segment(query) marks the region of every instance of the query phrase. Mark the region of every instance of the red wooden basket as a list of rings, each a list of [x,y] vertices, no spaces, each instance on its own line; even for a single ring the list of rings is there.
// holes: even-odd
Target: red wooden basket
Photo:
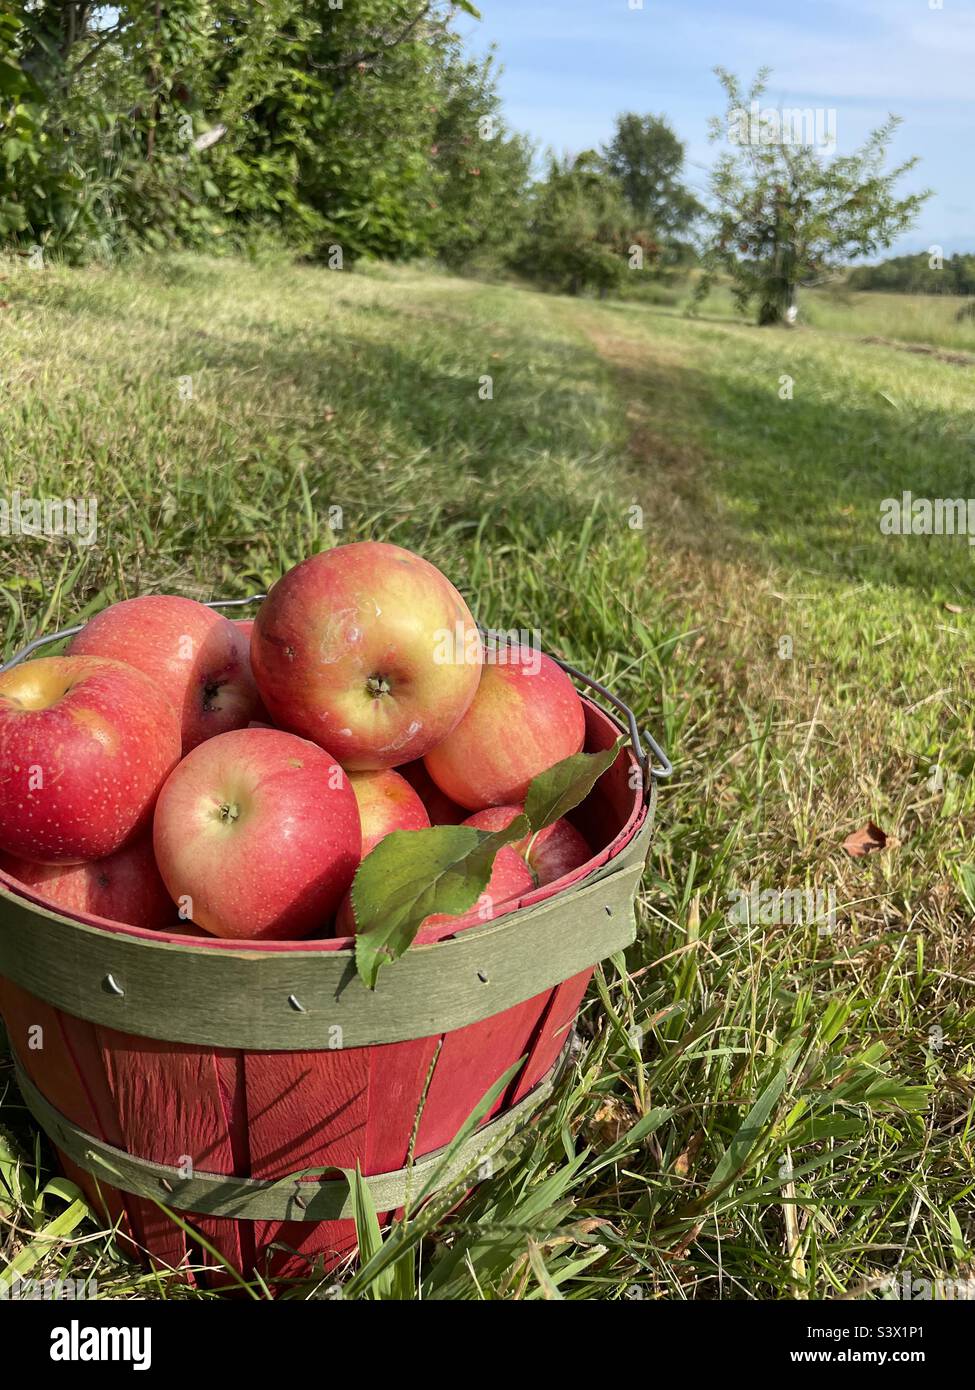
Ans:
[[[65,1171],[141,1254],[195,1282],[225,1283],[226,1275],[203,1242],[244,1278],[257,1274],[272,1284],[328,1271],[356,1249],[347,1173],[358,1167],[368,1176],[377,1211],[391,1213],[424,1188],[444,1148],[499,1077],[522,1061],[439,1183],[475,1169],[541,1103],[550,1087],[596,962],[628,946],[635,936],[634,905],[652,830],[656,782],[628,709],[633,740],[571,817],[596,849],[588,865],[501,908],[493,920],[432,945],[414,946],[367,991],[356,976],[350,938],[248,943],[147,931],[99,919],[66,914],[0,873],[0,1002],[25,1103],[57,1147]],[[587,750],[607,749],[620,735],[616,720],[586,698]],[[169,1219],[165,1207],[178,1212],[191,1234]]]

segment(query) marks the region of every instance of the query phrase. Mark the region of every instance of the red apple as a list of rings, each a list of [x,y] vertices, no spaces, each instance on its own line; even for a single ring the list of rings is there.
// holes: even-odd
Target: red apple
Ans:
[[[460,824],[465,818],[467,810],[453,802],[435,784],[427,771],[423,758],[397,768],[399,775],[406,779],[416,792],[425,806],[431,825]]]
[[[283,576],[272,588],[255,621],[251,645],[252,664],[260,693],[274,723],[328,747],[349,770],[373,770],[400,765],[421,756],[446,736],[464,715],[477,689],[482,660],[480,638],[468,608],[460,594],[436,568],[415,554],[389,543],[367,542],[342,546],[310,557]]]
[[[72,863],[109,856],[147,826],[160,787],[180,756],[179,718],[164,692],[133,667],[112,660],[70,656],[41,658],[14,667],[0,677],[0,848],[20,859],[43,863]]]
[[[28,862],[0,853],[0,869],[52,905],[85,916],[93,916],[148,929],[158,929],[174,925],[178,919],[177,910],[159,875],[153,852],[151,834],[144,834],[110,856],[80,864],[43,865]]]
[[[566,818],[560,818],[540,832],[533,842],[530,834],[510,846],[524,858],[538,885],[543,887],[587,863],[593,854],[584,837]],[[503,829],[517,816],[523,814],[525,808],[519,805],[487,808],[466,819],[463,823],[483,830],[494,831]]]
[[[430,820],[422,801],[407,781],[394,770],[388,770],[352,773],[349,777],[359,810],[362,834],[362,857],[364,858],[384,836],[394,830],[407,830],[429,828]]]
[[[425,756],[426,767],[434,781],[451,800],[470,810],[523,802],[532,778],[559,761],[582,750],[585,734],[585,717],[581,700],[565,671],[543,653],[513,646],[501,649],[499,662],[485,665],[475,699],[457,727]]]
[[[521,856],[510,845],[504,845],[497,853],[489,882],[474,907],[462,915],[432,914],[425,919],[416,937],[418,944],[442,938],[445,926],[450,925],[456,931],[480,925],[493,919],[499,907],[531,891],[534,885],[531,873]]]
[[[246,639],[246,669],[251,680],[254,681],[250,658],[250,644],[255,618],[232,620],[236,628]],[[248,723],[247,727],[259,726],[274,727],[269,715],[258,695],[256,709]]]
[[[208,740],[192,751],[171,774],[158,799],[154,822],[154,845],[157,864],[170,894],[191,920],[214,935],[233,938],[301,939],[331,918],[360,861],[361,835],[356,799],[345,773],[330,754],[315,744],[275,729],[239,729]]]
[[[425,944],[451,934],[443,929],[450,924],[457,931],[480,925],[493,919],[499,906],[529,892],[534,886],[532,875],[520,854],[505,844],[497,853],[489,882],[474,907],[463,914],[432,914],[424,920],[415,939],[415,944]],[[335,936],[350,936],[356,934],[356,925],[352,909],[351,894],[347,892],[336,917]]]
[[[181,716],[183,755],[211,736],[242,727],[260,715],[261,706],[249,661],[249,631],[194,600],[169,595],[147,595],[112,605],[91,619],[70,644],[70,654],[108,657],[124,661],[145,673],[169,698]]]

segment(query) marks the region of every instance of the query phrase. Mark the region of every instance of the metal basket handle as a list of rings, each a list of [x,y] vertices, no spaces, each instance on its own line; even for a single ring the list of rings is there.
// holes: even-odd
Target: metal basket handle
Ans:
[[[592,677],[578,670],[557,656],[552,656],[553,660],[569,675],[609,703],[626,721],[633,751],[641,766],[648,775],[659,780],[669,778],[673,772],[673,765],[660,745],[647,730],[640,731],[635,713],[620,697]],[[79,633],[86,624],[79,624],[34,639],[13,655],[0,669],[1,675],[43,647]],[[212,608],[234,608],[264,601],[266,594],[255,594],[245,598],[208,601],[203,605]],[[658,759],[656,766],[651,762],[652,755]]]
[[[0,674],[4,673],[32,655],[41,648],[78,633],[84,628],[85,624],[79,624],[34,639],[17,652],[5,663],[0,666]],[[207,601],[202,605],[211,608],[237,607],[262,601],[266,598],[266,594],[257,594],[241,599]]]

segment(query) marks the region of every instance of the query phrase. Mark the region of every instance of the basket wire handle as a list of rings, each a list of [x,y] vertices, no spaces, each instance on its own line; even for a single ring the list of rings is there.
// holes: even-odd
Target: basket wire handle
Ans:
[[[0,674],[4,673],[32,655],[36,650],[78,633],[86,626],[82,623],[53,633],[40,636],[34,639],[17,652],[5,663],[0,666]],[[237,607],[262,601],[266,598],[266,594],[256,594],[242,599],[219,600],[205,602],[203,606],[212,608]]]
[[[569,676],[581,683],[611,705],[626,721],[633,751],[642,768],[650,776],[658,780],[669,778],[673,772],[673,765],[662,748],[649,731],[639,729],[635,713],[620,697],[592,677],[580,671],[558,657],[551,657]],[[82,630],[85,624],[79,624],[34,639],[17,652],[4,664],[0,666],[1,675],[45,646],[76,634]],[[266,595],[262,593],[236,599],[207,601],[204,606],[212,608],[233,608],[264,601]],[[652,755],[658,759],[656,766],[651,762]]]
[[[626,719],[632,747],[637,760],[647,773],[657,780],[669,778],[673,772],[673,765],[663,749],[648,730],[640,731],[635,713],[620,697],[592,677],[580,671],[557,657],[553,657],[557,664],[569,675],[589,688],[614,707]],[[651,754],[659,760],[657,765],[652,765]]]

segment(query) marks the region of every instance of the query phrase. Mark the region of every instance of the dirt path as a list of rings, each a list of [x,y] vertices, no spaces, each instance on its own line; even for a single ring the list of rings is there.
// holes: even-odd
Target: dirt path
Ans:
[[[975,354],[965,352],[944,350],[926,344],[905,342],[880,336],[869,336],[857,340],[866,345],[879,345],[918,355],[930,356],[940,361],[959,366],[975,366]]]

